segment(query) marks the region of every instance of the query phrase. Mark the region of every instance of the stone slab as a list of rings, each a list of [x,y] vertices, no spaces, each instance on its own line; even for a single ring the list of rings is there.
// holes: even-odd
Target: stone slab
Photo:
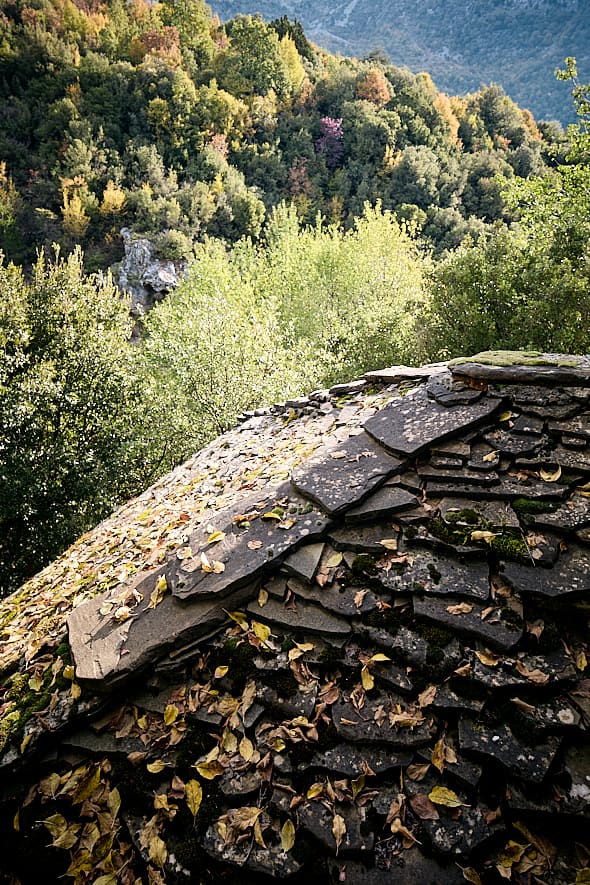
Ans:
[[[367,698],[362,710],[358,711],[354,704],[343,695],[331,707],[333,723],[340,738],[354,743],[373,744],[384,744],[403,749],[421,746],[428,742],[434,733],[434,728],[426,719],[420,724],[413,726],[396,726],[391,724],[389,714],[396,715],[399,707],[402,711],[408,710],[408,702],[400,697],[396,697],[390,692]],[[413,715],[410,709],[409,716]]]
[[[190,535],[188,546],[192,555],[179,561],[174,555],[166,570],[166,578],[174,596],[183,599],[194,597],[222,597],[236,587],[268,573],[273,565],[281,561],[303,543],[320,539],[331,521],[324,513],[292,489],[288,481],[264,493],[244,499],[239,506],[216,512],[213,525],[200,527]],[[202,554],[211,563],[221,563],[220,571],[208,571],[202,568]],[[222,534],[222,539],[213,543],[207,542],[210,536],[209,527]]]
[[[468,564],[449,557],[444,557],[431,551],[425,552],[413,548],[409,553],[399,557],[400,561],[378,569],[377,576],[383,586],[397,593],[432,593],[440,595],[447,594],[455,595],[472,599],[487,600],[489,593],[489,570],[486,562],[469,560]]]
[[[470,611],[459,611],[461,600],[449,597],[443,598],[432,596],[423,598],[418,596],[413,600],[415,614],[435,623],[442,625],[460,633],[478,638],[496,648],[507,651],[514,647],[523,636],[523,627],[515,628],[502,619],[501,609],[496,609],[483,619],[481,618],[487,607],[487,601],[484,605],[473,600],[467,604],[472,607]]]
[[[465,499],[444,498],[440,503],[439,508],[441,516],[446,519],[447,514],[461,511],[467,508],[477,513],[481,520],[489,523],[495,528],[519,528],[520,524],[517,516],[508,502],[498,501],[484,501],[476,500],[466,505]]]
[[[100,613],[104,597],[99,597],[82,604],[71,613],[68,619],[69,639],[78,680],[102,683],[107,686],[133,675],[162,658],[172,650],[209,636],[221,629],[228,621],[224,607],[238,608],[255,593],[256,584],[249,584],[236,590],[221,603],[214,600],[195,600],[187,604],[167,594],[155,608],[149,609],[149,594],[145,595],[142,601],[125,621],[119,624],[111,616]]]
[[[521,565],[514,563],[507,563],[502,565],[502,571],[505,577],[517,591],[534,596],[542,596],[553,599],[563,599],[579,595],[590,590],[590,551],[572,545],[566,552],[562,553],[557,562],[552,569],[540,568],[530,565]]]
[[[544,743],[531,747],[525,746],[516,739],[507,725],[498,722],[493,726],[481,727],[468,720],[459,720],[459,742],[461,749],[496,760],[511,772],[516,774],[523,780],[535,783],[541,783],[545,777],[561,743],[561,739],[557,737],[550,737]]]
[[[502,454],[518,456],[531,456],[537,454],[546,443],[547,439],[543,436],[521,433],[513,433],[509,431],[498,429],[486,435],[485,440],[491,446],[494,451],[498,451]]]
[[[352,617],[368,613],[376,609],[381,598],[375,595],[373,591],[367,588],[352,587],[342,586],[338,583],[321,587],[317,585],[308,585],[295,579],[290,579],[287,583],[287,587],[294,594],[296,603],[299,598],[315,603],[328,611],[343,617]],[[363,595],[358,596],[359,592]]]
[[[590,386],[590,360],[585,357],[555,354],[544,354],[521,352],[485,352],[465,361],[454,361],[449,365],[454,379],[471,379],[490,382],[523,385],[529,384],[538,385],[570,385],[583,387]]]
[[[306,544],[291,554],[283,561],[282,566],[283,570],[311,584],[318,569],[325,545],[324,543]]]
[[[248,614],[256,619],[279,629],[295,630],[321,634],[327,638],[334,636],[339,637],[347,636],[351,632],[351,628],[347,620],[330,613],[318,606],[305,602],[298,602],[294,608],[287,607],[274,598],[270,598],[262,608],[257,601],[252,601],[247,608]]]
[[[326,513],[335,515],[361,503],[367,495],[392,475],[399,472],[403,466],[403,461],[389,454],[366,433],[362,432],[349,438],[342,443],[314,457],[295,470],[292,476],[293,486],[303,495],[321,506]]]
[[[392,384],[408,380],[420,380],[427,379],[433,376],[446,374],[448,371],[446,363],[438,363],[417,367],[410,367],[403,365],[394,366],[365,373],[363,377],[369,381],[379,381],[388,384]]]
[[[366,431],[389,450],[406,455],[415,455],[435,443],[444,440],[457,433],[477,426],[491,418],[501,404],[498,399],[486,398],[472,404],[446,407],[430,400],[425,390],[421,389],[415,393],[392,402],[366,421],[364,426]]]
[[[348,524],[360,523],[377,520],[400,512],[418,505],[418,498],[410,492],[398,486],[385,485],[377,491],[370,495],[362,504],[352,508],[346,512],[345,519]]]
[[[377,775],[383,774],[407,766],[412,760],[413,756],[412,752],[398,752],[394,753],[389,749],[381,749],[377,747],[360,748],[350,744],[338,744],[337,746],[320,753],[314,754],[310,763],[311,767],[323,769],[351,778],[355,778],[366,772],[366,766]]]

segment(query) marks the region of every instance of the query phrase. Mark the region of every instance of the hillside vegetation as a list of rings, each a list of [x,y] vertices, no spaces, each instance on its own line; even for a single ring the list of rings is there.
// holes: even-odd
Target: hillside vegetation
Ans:
[[[588,88],[578,82],[573,60],[562,75],[572,86],[581,125],[564,136],[557,127],[542,127],[494,86],[458,100],[439,93],[429,78],[373,61],[360,63],[317,52],[296,23],[240,17],[222,27],[199,0],[74,5],[73,0],[5,4],[1,17],[0,242],[7,258],[0,270],[0,583],[5,594],[47,563],[78,535],[234,422],[236,414],[389,364],[440,359],[490,348],[588,351],[590,303]],[[180,287],[147,315],[133,340],[128,304],[103,270],[121,255],[121,225],[154,239],[163,255],[189,257],[189,273]]]
[[[479,89],[482,83],[499,83],[519,105],[530,109],[538,119],[558,119],[564,124],[573,120],[572,108],[567,104],[567,90],[551,76],[566,55],[575,55],[587,74],[590,61],[590,18],[585,0],[478,0],[472,3],[461,0],[333,0],[320,4],[307,0],[213,0],[212,7],[224,19],[243,13],[259,12],[269,20],[285,15],[296,16],[303,24],[309,36],[320,45],[344,55],[364,57],[385,52],[397,65],[406,65],[413,71],[427,70],[446,92],[461,94]]]

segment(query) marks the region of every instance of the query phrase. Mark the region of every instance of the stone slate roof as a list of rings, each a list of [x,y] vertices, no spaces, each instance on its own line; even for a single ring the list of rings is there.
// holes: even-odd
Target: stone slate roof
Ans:
[[[77,542],[65,555],[0,605],[2,694],[0,830],[13,847],[0,861],[0,869],[26,883],[66,875],[76,883],[305,881],[368,883],[581,883],[589,881],[590,749],[590,682],[587,672],[590,571],[590,359],[519,353],[493,354],[421,368],[395,367],[252,415]]]

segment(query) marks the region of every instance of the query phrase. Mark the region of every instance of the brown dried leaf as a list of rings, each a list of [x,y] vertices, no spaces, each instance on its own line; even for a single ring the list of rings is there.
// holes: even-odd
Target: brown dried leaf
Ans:
[[[430,763],[418,764],[420,763],[411,763],[406,770],[406,776],[412,780],[418,782],[424,779],[430,767]]]
[[[446,611],[453,615],[458,615],[464,613],[470,613],[473,609],[473,605],[464,602],[459,604],[448,606]]]
[[[436,808],[425,793],[419,793],[409,798],[410,805],[419,818],[423,820],[438,820],[440,816]]]
[[[336,845],[336,853],[337,855],[342,841],[346,834],[346,825],[344,819],[340,815],[336,814],[333,819],[332,832]]]

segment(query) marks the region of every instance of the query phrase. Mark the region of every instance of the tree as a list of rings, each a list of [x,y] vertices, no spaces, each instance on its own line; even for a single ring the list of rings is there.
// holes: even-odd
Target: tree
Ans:
[[[111,284],[85,277],[79,251],[64,260],[57,253],[52,261],[41,253],[28,280],[15,265],[0,265],[0,424],[3,430],[0,446],[0,583],[3,593],[17,587],[23,580],[42,567],[149,476],[150,454],[143,452],[145,471],[140,477],[131,452],[135,426],[139,426],[141,392],[138,378],[133,368],[128,306]]]

